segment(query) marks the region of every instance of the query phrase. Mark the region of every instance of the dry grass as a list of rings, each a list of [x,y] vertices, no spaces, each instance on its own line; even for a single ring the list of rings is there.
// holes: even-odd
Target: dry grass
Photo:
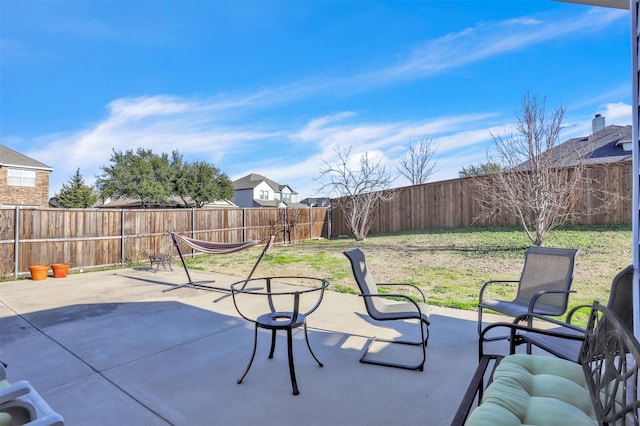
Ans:
[[[351,239],[309,241],[287,245],[275,245],[266,256],[254,276],[272,276],[299,275],[329,278],[333,290],[356,292],[348,261],[342,252],[358,246],[366,253],[368,264],[377,282],[410,282],[422,286],[431,304],[472,310],[477,303],[478,292],[482,284],[489,279],[518,279],[528,242],[519,229],[505,228],[486,229],[435,230],[412,233],[372,236],[359,243]],[[611,281],[615,274],[632,262],[632,235],[630,226],[613,227],[577,227],[554,231],[546,246],[580,248],[573,288],[577,293],[571,297],[571,305],[590,303],[595,299],[606,302]],[[189,262],[189,267],[236,275],[242,277],[248,274],[259,254],[258,248],[232,254],[200,256]]]

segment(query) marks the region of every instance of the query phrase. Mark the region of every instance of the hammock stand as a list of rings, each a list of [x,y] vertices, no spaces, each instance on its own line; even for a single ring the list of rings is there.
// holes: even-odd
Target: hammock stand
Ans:
[[[275,237],[271,236],[263,239],[237,243],[217,243],[194,239],[182,236],[174,232],[169,231],[188,279],[187,283],[179,285],[163,290],[165,292],[187,287],[195,287],[228,293],[224,296],[214,301],[217,301],[232,294],[231,289],[227,288],[205,285],[204,283],[216,282],[214,280],[194,282],[190,275],[178,243],[178,239],[191,248],[198,251],[210,254],[225,254],[243,250],[258,245],[264,244],[265,246],[242,287],[243,290],[257,268],[264,255],[269,249],[274,241]]]

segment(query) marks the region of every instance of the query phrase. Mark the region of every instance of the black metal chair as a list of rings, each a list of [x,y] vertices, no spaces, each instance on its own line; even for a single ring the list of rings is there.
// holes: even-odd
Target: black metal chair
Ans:
[[[344,251],[345,256],[350,260],[355,280],[360,290],[368,313],[371,318],[378,321],[407,320],[413,319],[418,320],[421,338],[419,342],[404,340],[394,339],[370,338],[359,362],[407,369],[423,371],[426,358],[426,350],[429,334],[429,308],[424,294],[420,288],[412,284],[404,283],[384,283],[376,284],[366,264],[364,253],[359,248],[349,251]],[[422,359],[420,363],[412,365],[381,361],[367,358],[368,350],[375,341],[399,344],[421,346],[422,354]],[[379,294],[377,288],[379,286],[408,286],[418,291],[422,298],[422,302],[417,302],[405,294]],[[402,302],[388,300],[388,298],[402,299]]]
[[[585,329],[572,324],[573,317],[579,310],[586,309],[591,310],[593,305],[579,305],[572,308],[567,315],[565,322],[537,315],[530,315],[535,320],[542,321],[548,325],[553,325],[548,330],[552,332],[578,336],[580,340],[559,337],[555,334],[545,334],[533,331],[528,328],[518,328],[513,339],[513,347],[523,344],[527,344],[527,353],[531,353],[531,346],[535,346],[558,357],[577,362],[579,359],[581,343],[585,336]],[[633,332],[633,282],[634,270],[633,265],[629,265],[617,274],[612,282],[607,308],[615,313],[622,325]],[[521,317],[516,318],[513,323],[517,324],[529,319]]]
[[[561,316],[566,312],[573,279],[575,264],[575,259],[579,250],[575,249],[556,248],[532,246],[526,252],[524,266],[519,280],[492,280],[485,283],[482,287],[479,294],[478,315],[478,334],[483,337],[485,341],[503,339],[508,336],[497,336],[487,337],[483,330],[482,316],[485,309],[495,311],[513,317],[525,316],[530,313],[545,316]],[[509,301],[485,298],[485,294],[490,286],[494,286],[496,284],[517,284],[517,292],[514,299]]]
[[[287,276],[289,277],[274,277],[256,278],[239,281],[231,285],[231,292],[236,309],[241,316],[254,324],[254,342],[252,354],[249,363],[238,381],[239,385],[244,379],[252,365],[256,353],[258,334],[258,327],[272,331],[269,359],[273,359],[276,342],[276,331],[281,330],[286,331],[287,337],[289,371],[294,395],[298,395],[299,391],[296,378],[293,358],[292,329],[303,327],[307,346],[311,354],[320,367],[324,367],[314,353],[309,342],[306,318],[320,306],[326,288],[329,284],[328,280],[316,278]],[[294,284],[298,285],[311,283],[314,287],[292,290],[289,286]],[[252,282],[252,288],[246,287],[248,282]],[[259,286],[259,282],[264,282],[264,286]],[[258,285],[257,289],[253,288],[254,284]]]

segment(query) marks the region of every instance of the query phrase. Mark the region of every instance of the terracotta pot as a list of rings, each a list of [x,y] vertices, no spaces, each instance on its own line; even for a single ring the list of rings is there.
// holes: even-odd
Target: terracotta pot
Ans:
[[[66,263],[62,263],[58,264],[55,264],[51,265],[53,272],[54,278],[64,278],[67,276],[70,266],[70,264]]]
[[[48,272],[50,268],[50,265],[31,265],[33,266],[29,266],[30,271],[32,280],[43,280],[47,278],[48,276]]]

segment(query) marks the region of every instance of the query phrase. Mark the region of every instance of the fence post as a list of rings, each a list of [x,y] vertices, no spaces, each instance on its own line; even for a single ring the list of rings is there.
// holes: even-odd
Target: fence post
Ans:
[[[246,208],[242,208],[242,228],[243,238],[243,242],[247,241],[246,221]]]
[[[196,238],[196,215],[195,208],[191,208],[191,234],[191,238]],[[195,258],[196,254],[195,249],[191,248],[191,258]]]
[[[15,207],[14,230],[14,276],[17,280],[19,273],[19,258],[20,254],[19,245],[19,228],[20,218],[19,220],[20,214],[19,212],[21,207],[17,206]]]
[[[124,266],[125,252],[125,208],[121,209],[121,260],[120,264]]]
[[[191,237],[194,238],[195,238],[196,233],[195,226],[195,209],[192,208],[191,211]],[[192,248],[192,255],[194,251]]]
[[[286,243],[286,238],[288,229],[287,222],[287,209],[286,204],[285,207],[283,209],[283,213],[282,218],[283,216],[283,243]],[[289,242],[291,242],[290,239],[289,237]]]

